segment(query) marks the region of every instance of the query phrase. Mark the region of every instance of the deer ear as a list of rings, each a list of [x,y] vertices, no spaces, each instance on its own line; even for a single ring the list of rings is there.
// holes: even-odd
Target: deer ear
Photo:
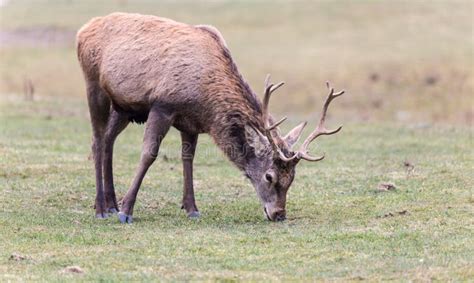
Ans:
[[[259,131],[251,126],[247,125],[245,125],[245,134],[248,145],[253,148],[257,156],[263,156],[267,150],[268,150],[270,145],[266,137]]]
[[[285,141],[289,148],[292,148],[293,146],[299,139],[305,126],[306,126],[307,122],[305,121],[294,128],[282,139]]]

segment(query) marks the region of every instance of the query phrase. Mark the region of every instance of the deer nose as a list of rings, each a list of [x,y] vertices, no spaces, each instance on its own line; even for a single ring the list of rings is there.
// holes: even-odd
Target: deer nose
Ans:
[[[277,210],[279,211],[275,211],[272,218],[275,221],[284,221],[286,218],[286,211],[284,210]]]

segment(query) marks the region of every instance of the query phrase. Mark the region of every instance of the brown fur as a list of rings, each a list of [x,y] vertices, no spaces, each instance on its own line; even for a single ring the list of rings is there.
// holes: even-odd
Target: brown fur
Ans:
[[[262,201],[277,203],[275,215],[284,210],[287,190],[294,176],[294,164],[279,166],[280,162],[274,161],[271,152],[258,158],[251,140],[256,138],[245,129],[249,126],[262,133],[264,126],[261,103],[240,74],[220,33],[214,27],[189,25],[158,17],[135,14],[114,13],[107,16],[95,18],[80,29],[77,35],[77,47],[78,57],[85,76],[94,137],[93,147],[97,185],[96,211],[98,217],[105,217],[107,210],[118,210],[112,179],[112,159],[113,143],[116,137],[127,125],[129,121],[141,123],[147,122],[142,157],[136,178],[124,199],[122,209],[124,221],[130,222],[136,195],[146,170],[155,159],[161,140],[166,134],[169,126],[173,126],[182,132],[183,143],[191,141],[193,155],[198,133],[208,133],[236,166],[244,171],[258,189],[263,174],[271,167],[278,173],[286,174],[281,192],[285,195],[276,200],[274,191],[267,197],[259,192]],[[189,215],[197,212],[192,185],[192,158],[186,159],[183,145],[183,155],[185,182],[183,205]],[[268,141],[260,140],[264,147],[268,148]]]

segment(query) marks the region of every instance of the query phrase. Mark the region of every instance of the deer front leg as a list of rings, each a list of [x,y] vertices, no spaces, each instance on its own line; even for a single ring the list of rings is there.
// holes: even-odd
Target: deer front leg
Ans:
[[[110,109],[110,101],[102,90],[97,84],[88,81],[87,86],[87,95],[93,133],[92,144],[92,152],[94,161],[96,185],[95,212],[97,219],[104,219],[108,217],[106,208],[103,184],[103,178],[102,165],[103,159],[104,139],[105,131]]]
[[[107,212],[112,213],[118,213],[118,208],[114,186],[113,175],[113,170],[112,166],[113,154],[114,143],[117,137],[126,127],[129,123],[128,117],[126,114],[122,114],[112,109],[110,115],[105,133],[104,144],[103,168],[104,182],[104,191],[106,208]]]
[[[117,214],[121,223],[132,223],[132,219],[133,209],[140,186],[145,175],[148,169],[156,159],[161,142],[167,133],[172,123],[172,115],[171,115],[157,105],[151,108],[146,124],[141,159],[134,179],[130,188],[123,199],[121,211]]]
[[[200,214],[195,203],[195,199],[193,185],[193,161],[197,142],[198,136],[197,134],[189,134],[181,131],[182,149],[183,175],[184,179],[184,184],[182,205],[182,209],[185,209],[186,213],[189,218],[198,218]]]

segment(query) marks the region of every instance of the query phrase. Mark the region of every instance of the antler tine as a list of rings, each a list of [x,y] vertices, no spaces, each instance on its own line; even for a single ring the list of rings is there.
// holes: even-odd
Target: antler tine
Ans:
[[[271,77],[271,75],[269,74],[267,74],[265,80],[265,87],[264,91],[266,92],[266,90],[270,83]]]
[[[318,157],[313,157],[307,154],[308,153],[303,153],[299,155],[300,158],[305,160],[314,162],[323,160],[325,158],[325,154],[323,153],[324,154]]]
[[[267,125],[268,118],[269,116],[268,111],[268,107],[271,93],[270,90],[272,88],[273,84],[270,83],[271,76],[268,73],[265,79],[264,91],[263,108],[263,117],[265,128]]]
[[[268,109],[269,103],[270,98],[272,93],[282,86],[285,82],[281,82],[275,85],[270,82],[270,74],[267,74],[265,81],[265,85],[264,94],[265,92],[263,103],[263,117],[265,129],[265,135],[270,143],[274,151],[278,155],[281,160],[288,162],[294,159],[299,155],[296,153],[291,157],[286,157],[279,147],[277,142],[273,136],[271,132],[281,124],[288,118],[286,117],[282,118],[277,122],[270,124],[270,117]]]
[[[334,93],[334,88],[331,87],[329,81],[326,81],[326,85],[327,87],[330,91],[330,95],[334,98],[339,96],[343,94],[344,92],[345,94],[345,90],[340,91],[336,93]]]
[[[284,83],[283,81],[275,85],[269,82],[271,78],[270,74],[267,74],[265,81],[264,95],[263,106],[263,116],[265,127],[268,128],[274,129],[275,128],[285,120],[283,119],[273,125],[269,125],[269,114],[268,107],[270,98],[272,93],[282,86]]]
[[[333,130],[329,130],[325,127],[324,123],[326,118],[327,111],[330,104],[333,99],[344,94],[344,90],[335,93],[333,88],[330,86],[329,82],[326,82],[326,85],[329,91],[328,95],[325,101],[319,122],[316,128],[306,139],[303,143],[298,152],[299,158],[304,159],[310,161],[319,161],[324,159],[324,154],[319,157],[313,157],[308,154],[308,147],[311,142],[318,137],[322,135],[330,135],[335,134],[341,130],[342,126],[339,127]]]
[[[270,126],[266,127],[267,130],[273,130],[285,121],[287,120],[287,117],[284,117],[277,122]]]
[[[289,162],[297,158],[298,158],[298,152],[294,153],[294,155],[290,157],[286,157],[283,152],[279,149],[277,149],[277,151],[279,155],[280,160],[281,160],[285,162]]]

